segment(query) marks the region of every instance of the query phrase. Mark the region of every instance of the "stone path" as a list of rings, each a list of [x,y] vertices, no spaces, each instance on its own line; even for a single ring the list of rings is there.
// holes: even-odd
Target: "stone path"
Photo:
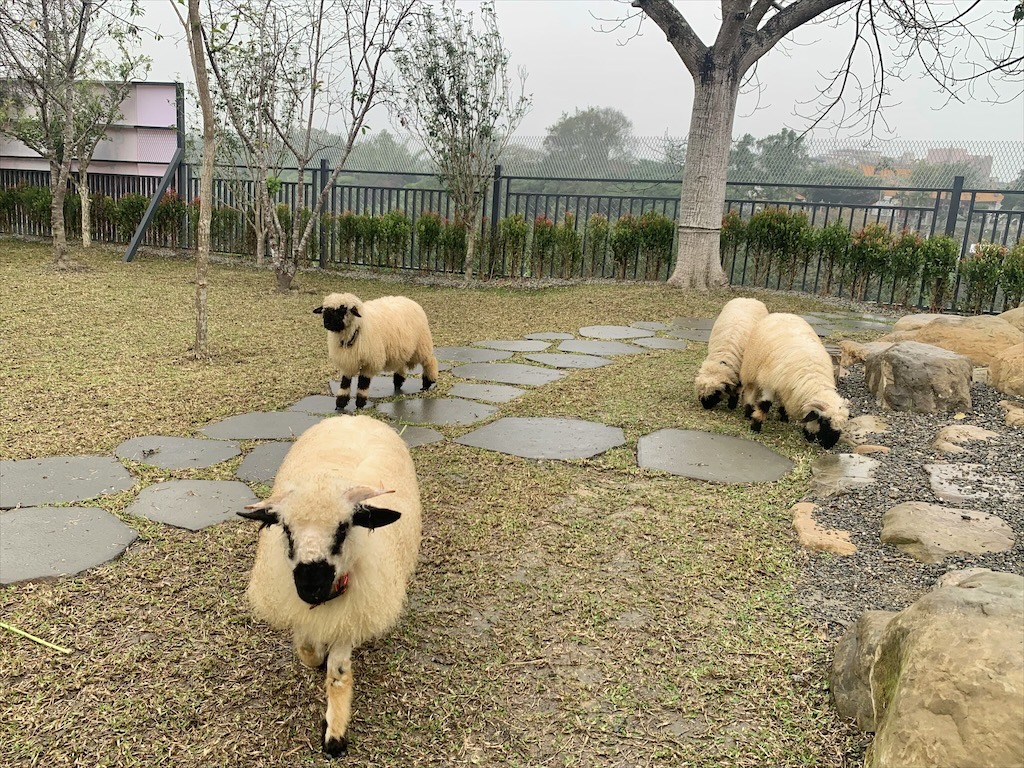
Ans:
[[[460,379],[444,397],[421,396],[418,379],[410,378],[397,396],[390,376],[375,377],[370,384],[369,405],[392,421],[410,448],[444,440],[443,434],[427,425],[471,425],[498,415],[500,405],[567,375],[567,370],[608,365],[614,356],[648,354],[651,349],[686,350],[687,341],[707,341],[714,318],[680,318],[671,323],[641,322],[628,326],[586,326],[577,333],[537,332],[518,340],[480,340],[469,346],[436,348],[440,367]],[[44,506],[79,502],[135,488],[137,479],[113,457],[54,457],[0,463],[0,523],[0,583],[75,574],[118,556],[137,538],[136,532],[99,507]],[[257,498],[246,482],[270,485],[293,440],[310,426],[335,414],[333,395],[306,396],[283,411],[239,414],[200,428],[201,437],[139,436],[115,448],[115,457],[173,471],[213,466],[241,454],[239,440],[263,441],[248,451],[235,472],[236,481],[172,480],[144,488],[126,511],[130,514],[194,531],[234,518],[236,511]],[[791,470],[792,462],[754,441],[695,431],[666,429],[639,438],[637,463],[641,466],[691,478],[722,483],[755,483],[777,481]],[[500,418],[454,439],[457,444],[534,459],[560,460],[591,457],[626,443],[621,428],[583,420],[558,418]],[[823,336],[835,329],[874,328],[885,319],[832,313],[806,316]],[[504,362],[518,354],[526,363]],[[339,383],[331,381],[328,389],[335,395]]]

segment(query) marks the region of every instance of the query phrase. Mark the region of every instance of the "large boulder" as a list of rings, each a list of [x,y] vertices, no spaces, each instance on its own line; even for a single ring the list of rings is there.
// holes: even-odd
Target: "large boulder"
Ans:
[[[1011,528],[997,516],[965,509],[945,507],[924,502],[910,501],[895,506],[884,512],[880,537],[882,542],[894,546],[921,563],[938,563],[952,554],[979,554],[1007,551],[1013,547],[1015,537]]]
[[[855,720],[858,728],[866,732],[874,732],[876,728],[874,710],[870,688],[870,674],[878,644],[889,621],[898,613],[890,611],[865,611],[843,636],[837,646],[831,670],[831,689],[836,707],[842,717]]]
[[[893,331],[877,340],[881,342],[915,341],[934,345],[966,356],[977,366],[989,367],[1001,352],[1008,347],[1024,342],[1024,331],[1000,316],[986,316],[964,317],[949,315],[941,315],[918,327],[908,327],[914,324],[908,319],[920,316],[907,316],[897,323]],[[904,320],[908,321],[901,330],[897,328]]]
[[[910,341],[901,341],[886,349],[868,356],[864,363],[866,384],[881,405],[892,410],[928,413],[971,410],[970,386],[974,369],[968,358],[936,346]]]
[[[875,650],[869,681],[877,734],[864,760],[867,768],[903,768],[910,766],[953,768],[972,766],[1002,767],[1024,765],[1024,642],[1024,579],[1020,575],[987,571],[947,574],[937,588],[888,621]]]
[[[1024,342],[1007,348],[997,355],[990,368],[989,383],[1003,393],[1024,396]]]
[[[1022,305],[1002,313],[998,317],[1006,321],[1023,331],[1024,331],[1024,303]]]

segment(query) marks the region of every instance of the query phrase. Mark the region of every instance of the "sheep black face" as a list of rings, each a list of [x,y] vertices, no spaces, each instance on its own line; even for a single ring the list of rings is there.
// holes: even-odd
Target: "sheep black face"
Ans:
[[[841,436],[841,431],[834,428],[830,418],[821,415],[818,411],[812,410],[803,418],[803,432],[805,439],[809,442],[818,441],[826,449],[830,449],[836,445]]]
[[[349,308],[343,305],[337,308],[319,306],[312,311],[316,314],[322,314],[325,329],[332,332],[343,332],[346,328],[352,322],[351,317],[362,317],[356,307]]]

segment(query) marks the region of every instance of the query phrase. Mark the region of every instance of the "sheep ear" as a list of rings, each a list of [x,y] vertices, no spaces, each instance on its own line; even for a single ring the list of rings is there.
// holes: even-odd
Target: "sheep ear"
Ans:
[[[244,509],[249,511],[236,513],[241,517],[263,523],[265,525],[271,525],[279,523],[279,515],[271,509],[273,503],[268,500],[264,500],[256,504],[244,506]]]
[[[357,317],[361,317],[361,315],[357,307],[354,306],[349,309],[349,312],[353,315]]]
[[[390,509],[377,507],[366,505],[359,505],[353,514],[352,525],[373,529],[385,526],[395,522],[401,517],[401,513]]]
[[[386,490],[382,488],[375,488],[368,486],[359,485],[348,489],[345,493],[345,500],[354,506],[358,505],[364,501],[377,496],[394,492],[394,490]]]
[[[318,307],[312,310],[314,314],[322,314],[324,309],[323,305]]]
[[[807,423],[813,421],[818,420],[820,416],[817,410],[811,410],[802,418],[802,423]]]

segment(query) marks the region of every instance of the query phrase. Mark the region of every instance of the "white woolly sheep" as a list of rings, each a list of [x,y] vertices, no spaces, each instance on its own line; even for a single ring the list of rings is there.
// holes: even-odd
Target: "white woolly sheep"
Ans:
[[[751,332],[756,323],[769,314],[764,302],[751,298],[735,298],[726,303],[715,320],[709,339],[707,355],[695,378],[695,391],[704,409],[712,409],[726,394],[729,409],[734,409],[739,404],[740,370],[744,350]]]
[[[331,293],[313,312],[322,315],[327,334],[328,357],[339,373],[340,385],[335,407],[340,411],[349,404],[352,379],[358,376],[356,408],[366,406],[371,378],[383,372],[393,373],[395,392],[400,391],[407,372],[417,365],[423,365],[422,390],[427,390],[437,381],[438,367],[433,352],[433,342],[426,314],[419,304],[405,296],[388,296],[364,302],[351,293]]]
[[[751,429],[758,432],[774,401],[778,400],[780,420],[799,419],[803,425],[803,434],[808,441],[818,440],[824,448],[831,448],[837,443],[849,417],[849,403],[837,393],[832,359],[811,325],[797,315],[773,312],[755,326],[748,340],[741,367],[742,393],[746,416],[752,419]]]
[[[254,614],[276,628],[292,630],[296,654],[305,665],[318,668],[326,660],[327,705],[323,736],[323,750],[333,758],[347,754],[346,731],[350,717],[353,686],[351,655],[354,648],[389,631],[398,621],[404,604],[407,583],[416,566],[421,533],[421,508],[415,469],[407,448],[393,428],[366,415],[344,415],[326,419],[304,432],[290,449],[278,471],[271,495],[239,515],[263,523],[247,593]],[[368,504],[369,499],[380,499],[381,504]]]

